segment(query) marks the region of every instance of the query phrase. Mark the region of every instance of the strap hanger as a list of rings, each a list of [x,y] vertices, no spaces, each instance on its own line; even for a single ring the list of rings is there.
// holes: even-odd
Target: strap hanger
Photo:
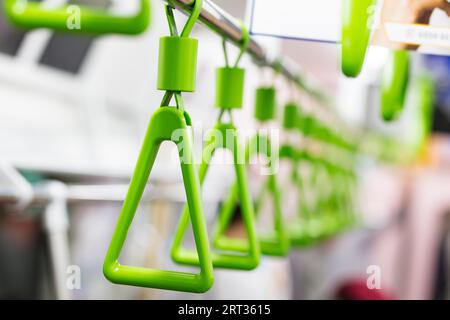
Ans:
[[[353,199],[351,195],[350,188],[351,178],[349,174],[344,172],[338,172],[336,179],[336,185],[341,187],[336,189],[337,195],[336,199],[338,207],[340,211],[338,225],[341,232],[353,227],[356,223],[356,215],[354,210],[354,206]]]
[[[190,122],[190,116],[185,112],[181,92],[195,91],[195,84],[198,40],[189,37],[192,28],[198,18],[202,8],[203,0],[196,0],[191,14],[181,36],[177,35],[176,28],[171,7],[166,6],[166,11],[172,36],[160,38],[158,81],[158,89],[167,91],[160,107],[152,116],[122,210],[104,262],[104,276],[114,283],[188,292],[203,293],[210,289],[213,283],[213,269],[201,194],[200,184],[194,163],[192,143],[189,130]],[[200,267],[200,274],[142,268],[120,265],[118,259],[150,174],[160,146],[163,141],[171,141],[177,145],[181,164],[181,168]],[[176,107],[168,107],[172,96],[175,96]]]
[[[326,177],[324,180],[328,187],[327,190],[327,195],[323,204],[323,212],[325,213],[323,218],[325,227],[324,232],[324,237],[330,237],[336,235],[342,231],[342,221],[343,211],[337,190],[337,189],[341,187],[336,178],[338,174],[336,168],[328,163],[324,162],[323,164]]]
[[[298,227],[291,230],[290,237],[292,244],[297,247],[302,247],[309,246],[320,240],[323,233],[324,225],[322,219],[322,213],[319,207],[320,200],[323,196],[323,190],[320,186],[319,181],[320,164],[313,157],[303,150],[304,151],[299,151],[298,158],[299,165],[306,164],[311,167],[309,178],[302,177],[299,171],[296,172],[295,180],[298,184],[301,198],[303,198],[303,203],[299,203],[298,215],[301,225],[300,230]],[[312,201],[306,197],[306,189],[315,190],[315,197]],[[301,168],[297,168],[298,171]]]
[[[255,210],[256,216],[258,216],[263,206],[260,199],[264,199],[266,194],[272,197],[274,210],[273,223],[274,221],[274,230],[268,234],[264,235],[260,235],[261,254],[272,256],[286,256],[289,251],[289,241],[285,225],[283,220],[281,192],[279,186],[273,167],[275,164],[272,160],[272,153],[279,151],[273,150],[269,136],[258,134],[248,141],[246,149],[246,163],[249,164],[251,157],[257,154],[265,156],[269,161],[268,169],[270,167],[271,172],[259,193],[257,204]],[[275,118],[276,110],[276,92],[274,87],[261,87],[257,89],[255,107],[255,118],[262,122],[268,121]],[[224,210],[228,210],[224,215],[228,219],[223,221],[222,230],[217,231],[213,237],[217,244],[223,236],[223,231],[232,218],[236,208],[237,200],[235,192],[236,188],[232,188],[230,193],[228,206],[224,206]]]
[[[319,202],[321,206],[318,210],[325,213],[322,217],[323,223],[321,238],[327,238],[342,232],[355,224],[356,220],[351,199],[347,193],[347,184],[354,175],[347,170],[336,165],[327,159],[320,158],[315,160],[321,167],[325,178],[318,187],[325,190],[324,197]]]
[[[326,169],[320,159],[307,155],[308,161],[314,162],[314,167],[311,187],[315,190],[317,194],[314,206],[314,212],[311,212],[311,228],[310,232],[314,235],[317,241],[324,240],[330,236],[333,226],[331,221],[328,216],[329,212],[326,207],[329,200],[329,182],[328,182]]]
[[[288,225],[288,235],[291,247],[305,247],[314,243],[315,239],[310,234],[308,230],[308,225],[310,213],[307,203],[304,182],[299,171],[302,161],[300,155],[300,153],[293,144],[285,144],[281,146],[279,153],[280,155],[280,159],[288,159],[291,163],[291,173],[290,175],[292,183],[297,189],[299,197],[297,212],[294,220]],[[290,102],[284,107],[283,123],[283,127],[287,132],[297,129],[301,118],[299,106],[294,102]]]
[[[376,3],[376,0],[343,0],[342,25],[342,70],[345,75],[349,77],[357,77],[361,72],[365,59],[369,43],[371,32],[370,22],[373,11],[373,7]]]
[[[291,242],[296,246],[306,246],[327,238],[337,232],[337,220],[334,214],[330,216],[330,207],[333,200],[329,191],[329,187],[332,181],[330,181],[330,170],[333,170],[327,160],[318,157],[311,154],[305,150],[297,151],[298,164],[306,163],[312,166],[312,171],[309,181],[307,181],[309,189],[316,190],[316,195],[313,203],[309,203],[307,207],[299,207],[299,215],[303,221],[304,227],[299,230],[293,226],[290,234]],[[328,141],[329,139],[327,132],[312,116],[298,115],[298,127],[303,135],[324,141]],[[297,175],[296,180],[301,181],[301,177]],[[305,194],[303,190],[303,199]]]
[[[233,192],[240,201],[242,210],[242,217],[247,235],[247,246],[239,239],[224,238],[216,247],[229,253],[217,252],[212,253],[213,266],[219,268],[250,270],[255,269],[260,263],[260,249],[256,233],[253,204],[252,205],[243,156],[244,152],[239,141],[237,131],[232,120],[232,110],[242,108],[244,91],[245,69],[237,67],[248,46],[250,39],[247,29],[243,25],[243,35],[241,51],[233,67],[229,63],[225,38],[223,42],[223,46],[226,63],[225,67],[217,69],[216,80],[216,105],[220,110],[219,119],[208,139],[203,152],[203,160],[199,172],[201,185],[203,184],[214,154],[218,149],[226,149],[232,152],[236,177],[236,186]],[[199,265],[198,255],[194,251],[182,248],[182,242],[188,226],[189,218],[189,208],[185,207],[176,231],[175,240],[172,246],[172,258],[176,263],[191,265]],[[215,230],[228,231],[224,223],[224,208],[230,205],[228,199],[220,211]],[[224,123],[222,119],[227,110],[230,116],[230,123]],[[237,242],[238,250],[232,248]],[[227,246],[231,243],[231,248]]]
[[[410,75],[410,57],[409,52],[402,50],[395,50],[391,51],[386,65],[383,71],[383,74],[381,88],[381,112],[382,118],[386,121],[392,121],[398,118],[403,110],[405,105]]]
[[[27,0],[4,0],[4,8],[6,15],[13,24],[24,29],[28,29],[45,28],[65,32],[73,32],[93,34],[97,35],[112,34],[118,34],[135,35],[143,33],[148,27],[150,23],[150,0],[140,0],[140,7],[139,11],[136,15],[125,17],[112,15],[102,10],[80,5],[64,5],[55,9],[47,9],[41,3],[31,2]]]
[[[292,246],[297,247],[306,247],[314,244],[316,240],[315,233],[310,231],[311,229],[311,220],[312,214],[311,210],[310,205],[306,196],[306,191],[305,182],[300,172],[300,167],[303,162],[299,155],[294,163],[295,166],[291,175],[291,178],[295,186],[297,186],[298,191],[299,195],[299,200],[297,212],[297,219],[290,225],[289,232],[289,236]]]

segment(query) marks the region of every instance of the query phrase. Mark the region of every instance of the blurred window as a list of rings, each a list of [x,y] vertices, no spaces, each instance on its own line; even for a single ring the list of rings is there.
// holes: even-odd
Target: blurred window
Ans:
[[[49,41],[49,42],[41,57],[39,62],[43,65],[49,66],[75,74],[79,72],[85,59],[95,40],[95,37],[91,36],[62,33],[54,33]],[[109,0],[74,0],[68,2],[75,4],[84,4],[98,8],[109,8],[111,1]]]

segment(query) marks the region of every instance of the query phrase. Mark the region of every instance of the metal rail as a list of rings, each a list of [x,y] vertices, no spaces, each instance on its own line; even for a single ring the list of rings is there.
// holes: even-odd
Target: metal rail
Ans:
[[[329,104],[329,98],[303,78],[295,68],[293,63],[288,60],[270,60],[267,55],[265,50],[258,42],[251,38],[247,51],[256,64],[265,67],[269,67],[283,75],[288,79],[297,84],[299,87],[325,105]],[[241,44],[243,37],[241,22],[222,9],[213,2],[209,0],[204,0],[203,8],[199,18],[199,21],[218,34],[238,46]],[[195,0],[163,0],[174,8],[186,14],[190,14],[192,10],[192,6]]]
[[[262,67],[269,67],[289,80],[299,88],[317,101],[319,106],[330,115],[334,122],[334,127],[335,133],[355,144],[353,137],[358,136],[352,133],[353,130],[349,127],[335,111],[332,106],[331,98],[300,74],[298,66],[290,59],[284,58],[270,59],[265,50],[255,39],[251,37],[247,52],[256,64]],[[232,16],[210,0],[204,0],[203,7],[199,19],[200,22],[223,38],[240,47],[243,37],[242,22]],[[191,13],[195,0],[162,0],[172,7],[187,15]]]

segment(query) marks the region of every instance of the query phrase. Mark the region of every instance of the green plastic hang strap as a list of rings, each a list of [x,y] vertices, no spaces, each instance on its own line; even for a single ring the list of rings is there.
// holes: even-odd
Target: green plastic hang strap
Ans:
[[[150,0],[140,0],[140,7],[139,11],[136,15],[127,17],[121,16],[114,16],[102,10],[75,5],[67,5],[54,9],[47,9],[42,4],[25,0],[5,0],[4,3],[5,12],[11,23],[19,27],[27,29],[45,28],[65,32],[73,32],[93,34],[97,35],[114,34],[136,35],[144,32],[148,27],[150,23]]]
[[[318,209],[321,214],[322,230],[321,238],[328,238],[340,232],[342,228],[341,218],[342,214],[342,209],[339,205],[337,189],[343,187],[336,183],[335,175],[337,175],[337,172],[334,167],[329,165],[325,160],[319,158],[318,162],[322,170],[322,179],[318,181],[319,185],[318,184],[319,189],[323,190],[322,196],[318,202]]]
[[[341,218],[341,230],[344,231],[352,227],[356,224],[356,215],[353,200],[351,193],[351,186],[350,188],[351,181],[351,177],[344,173],[340,173],[336,179],[338,180],[336,183],[337,186],[341,186],[341,188],[337,190],[338,194],[337,200],[339,208],[342,210],[340,218]]]
[[[225,60],[225,67],[218,68],[216,72],[216,107],[229,110],[242,108],[244,95],[245,73],[245,69],[238,67],[239,63],[247,49],[250,42],[250,37],[248,29],[242,23],[242,42],[239,54],[233,66],[230,66],[228,56],[226,44],[226,40],[223,38],[223,48]]]
[[[251,270],[259,266],[260,256],[260,249],[256,234],[253,205],[251,200],[244,163],[241,157],[244,153],[241,149],[236,129],[232,123],[232,109],[242,106],[244,79],[244,70],[237,67],[247,48],[250,38],[247,30],[244,26],[243,38],[241,51],[233,68],[229,64],[225,39],[223,45],[226,67],[218,70],[216,97],[216,104],[221,110],[217,124],[208,138],[203,154],[203,160],[199,172],[201,184],[203,184],[213,155],[219,149],[228,149],[233,155],[237,186],[234,191],[238,196],[241,203],[243,221],[247,234],[248,246],[242,245],[243,239],[227,239],[233,243],[238,244],[239,250],[234,250],[227,248],[228,253],[214,252],[212,258],[214,267],[245,270]],[[177,263],[197,266],[199,262],[197,253],[181,247],[188,226],[189,218],[189,208],[185,207],[176,231],[175,240],[172,246],[172,258]],[[222,118],[226,110],[230,115],[230,123],[226,124],[222,123]],[[219,213],[217,225],[224,225],[219,222],[224,220],[224,209],[222,208]],[[223,207],[227,208],[228,199]]]
[[[238,140],[236,128],[231,124],[222,124],[218,123],[208,138],[203,154],[203,161],[199,171],[201,185],[204,181],[211,161],[216,150],[223,148],[228,149],[233,155],[237,186],[237,194],[241,205],[243,222],[247,233],[248,247],[237,251],[240,253],[244,251],[245,255],[241,254],[213,252],[212,256],[213,266],[219,268],[224,268],[246,270],[252,270],[259,265],[260,255],[260,250],[256,232],[253,206],[251,200],[243,158],[243,151]],[[199,260],[197,253],[194,251],[182,248],[182,242],[188,226],[189,218],[189,208],[185,207],[177,228],[174,242],[172,246],[172,259],[178,263],[190,265],[199,265]],[[223,221],[224,217],[224,213],[222,209],[219,215],[219,221]],[[231,239],[232,241],[239,242],[239,239]]]
[[[347,225],[346,218],[348,214],[347,209],[344,205],[342,196],[342,192],[345,187],[343,182],[340,177],[340,173],[328,167],[328,181],[330,186],[333,186],[329,192],[328,198],[326,204],[326,211],[328,214],[329,227],[328,234],[331,236],[339,233],[346,229]]]
[[[299,153],[299,163],[308,163],[312,168],[308,183],[308,188],[315,190],[315,195],[314,203],[309,203],[307,213],[308,213],[306,225],[306,236],[311,238],[315,241],[319,241],[329,237],[336,224],[332,217],[330,220],[330,212],[327,207],[330,199],[330,181],[326,179],[328,175],[327,169],[323,160],[313,156],[304,150]],[[299,239],[290,239],[294,241],[298,240],[298,245],[302,245],[301,234]]]
[[[203,293],[210,289],[213,283],[213,268],[201,193],[201,189],[198,175],[195,166],[190,128],[190,117],[184,110],[182,97],[180,92],[169,92],[164,96],[161,106],[152,116],[137,163],[115,231],[106,256],[103,269],[105,277],[114,283],[188,292]],[[141,268],[121,265],[118,259],[148,180],[160,147],[164,141],[170,141],[176,144],[178,149],[187,201],[198,256],[199,274]],[[189,33],[201,7],[202,1],[196,0],[193,16],[189,19],[184,31],[185,35]],[[177,108],[168,107],[172,96],[175,96]]]
[[[264,255],[275,256],[286,256],[289,251],[289,241],[285,225],[283,219],[281,194],[276,176],[273,171],[268,177],[267,181],[260,191],[255,211],[257,216],[262,207],[261,201],[265,196],[266,192],[272,197],[274,206],[274,215],[273,219],[274,225],[274,230],[269,234],[260,236],[261,251]],[[248,166],[251,157],[258,153],[266,156],[270,161],[273,150],[269,138],[262,135],[257,135],[247,144],[246,153],[246,162]],[[219,222],[222,224],[217,227],[218,230],[226,230],[235,212],[237,201],[236,187],[232,187],[228,200],[231,205],[223,207],[228,211],[224,215],[227,219]],[[214,243],[219,245],[222,249],[231,248],[238,249],[242,244],[233,247],[233,243],[229,243],[224,239],[222,231],[214,233]],[[269,161],[269,168],[273,167],[273,162]]]
[[[390,52],[389,59],[384,69],[381,87],[381,110],[382,118],[386,121],[391,121],[396,119],[401,113],[403,111],[406,99],[410,73],[410,59],[409,52],[402,50],[395,50]]]
[[[291,179],[292,183],[297,189],[299,197],[298,204],[297,213],[293,221],[288,225],[288,233],[291,246],[296,247],[308,247],[316,243],[319,239],[322,232],[322,227],[320,221],[317,216],[313,215],[311,206],[306,196],[306,187],[305,183],[309,182],[301,176],[300,167],[303,164],[318,165],[313,161],[303,152],[296,150],[292,145],[283,145],[280,149],[280,159],[286,159],[290,160],[292,164],[291,175]],[[315,189],[313,185],[308,187]]]
[[[296,219],[289,226],[289,238],[292,247],[306,247],[315,243],[316,239],[314,230],[311,231],[311,227],[316,227],[311,223],[311,214],[307,200],[304,182],[300,172],[301,159],[299,158],[293,161],[291,176],[292,182],[297,189],[299,198]]]
[[[308,228],[308,222],[309,212],[305,195],[303,181],[299,172],[301,160],[299,156],[299,153],[293,145],[289,144],[285,144],[280,147],[279,153],[280,159],[287,159],[291,164],[291,172],[290,176],[292,184],[297,189],[299,198],[298,201],[298,208],[293,221],[288,224],[288,234],[291,246],[296,247],[302,247],[310,245],[314,242],[314,238],[309,235]],[[295,129],[297,129],[302,118],[298,105],[294,102],[290,102],[285,106],[283,116],[283,128],[288,131]]]
[[[194,163],[189,130],[184,113],[176,108],[165,107],[157,110],[152,117],[146,135],[136,167],[105,260],[103,269],[105,277],[114,283],[162,289],[201,293],[209,290],[213,283],[213,269],[204,213],[199,179]],[[148,180],[160,146],[163,141],[171,141],[177,145],[181,162],[181,168],[193,230],[200,267],[200,273],[196,274],[149,269],[120,265],[118,259]],[[176,130],[179,139],[175,140],[173,134]]]
[[[365,60],[366,53],[369,43],[371,32],[370,19],[373,13],[373,7],[377,0],[343,0],[342,15],[342,70],[345,75],[349,77],[355,77],[359,75]]]

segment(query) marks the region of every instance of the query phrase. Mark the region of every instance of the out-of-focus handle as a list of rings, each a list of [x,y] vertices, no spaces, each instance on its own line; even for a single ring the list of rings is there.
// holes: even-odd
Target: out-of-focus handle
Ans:
[[[381,108],[382,118],[386,121],[391,121],[396,119],[400,114],[404,107],[409,82],[410,68],[410,61],[409,52],[401,50],[391,51],[388,62],[384,70],[381,87]]]
[[[84,33],[99,35],[110,34],[116,34],[135,35],[143,33],[148,27],[150,23],[150,0],[140,0],[140,8],[137,14],[130,16],[116,16],[99,9],[89,8],[85,6],[71,5],[65,5],[55,9],[47,9],[42,4],[38,3],[29,2],[25,0],[4,0],[4,6],[5,12],[11,23],[21,28],[30,29],[45,28],[58,31]]]
[[[370,20],[376,0],[343,0],[342,15],[342,70],[345,75],[349,77],[356,77],[360,73],[365,60],[366,53],[369,43],[371,32]]]

